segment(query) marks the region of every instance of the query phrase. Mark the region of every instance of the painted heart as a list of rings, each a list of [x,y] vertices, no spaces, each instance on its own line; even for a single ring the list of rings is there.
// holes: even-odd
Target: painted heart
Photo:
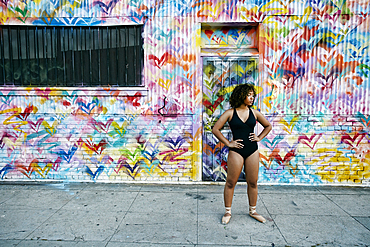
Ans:
[[[143,157],[144,157],[149,160],[153,160],[159,153],[160,152],[158,148],[158,144],[157,146],[153,146],[150,142],[148,145],[148,142],[145,146],[144,150],[142,150],[142,153]]]
[[[27,106],[23,112],[24,113],[20,113],[17,115],[17,119],[18,118],[23,121],[26,121],[31,112],[35,112],[37,108],[36,108],[32,105],[28,105],[30,106]]]
[[[28,14],[28,10],[26,6],[24,9],[25,10],[23,10],[17,6],[15,9],[14,9],[16,13],[17,11],[20,15],[20,16],[16,18],[21,21],[25,24],[26,20],[28,19],[27,14]]]
[[[360,113],[359,114],[359,118],[361,123],[366,127],[370,127],[370,114],[367,118],[364,114]]]
[[[263,145],[271,150],[274,150],[279,143],[284,139],[284,135],[278,135],[274,137],[274,140],[273,138],[271,142],[268,138],[264,138],[261,142]]]
[[[132,96],[125,96],[125,103],[129,103],[134,106],[137,107],[141,105],[139,101],[141,99],[142,95],[140,92],[136,92],[138,93],[134,93],[136,94]],[[168,86],[167,89],[168,91]]]
[[[112,0],[105,3],[102,1],[95,1],[93,2],[93,6],[94,6],[98,5],[103,12],[108,15],[110,15],[112,11],[116,5],[119,0]]]
[[[158,154],[161,155],[165,155],[161,163],[164,164],[171,162],[187,161],[187,159],[179,158],[177,157],[180,157],[188,152],[188,149],[186,148],[181,148],[181,149],[174,151],[173,150],[165,151]]]
[[[90,114],[93,109],[99,105],[98,99],[96,98],[95,98],[90,102],[87,103],[85,100],[80,97],[79,97],[76,102],[80,109],[84,112],[88,114]]]
[[[0,140],[0,148],[2,149],[5,145],[9,148],[13,150],[16,142],[19,137],[14,133],[12,133],[4,132],[3,135]]]
[[[56,119],[50,127],[49,123],[45,120],[44,121],[43,119],[42,124],[47,132],[48,133],[52,136],[56,133],[56,128],[59,122]]]
[[[261,153],[260,154],[260,159],[262,164],[268,169],[270,169],[272,161],[269,156],[266,156]]]
[[[70,117],[70,112],[66,112],[62,113],[57,113],[56,115],[56,119],[60,122],[61,122],[67,118],[69,115]]]
[[[272,162],[276,162],[279,166],[284,166],[292,160],[296,155],[297,154],[295,149],[290,150],[284,157],[284,158],[279,154],[280,150],[281,149],[275,149],[270,153],[271,154],[267,157],[262,154],[260,154],[260,157],[262,162],[266,168],[272,167],[271,166]],[[266,164],[263,160],[267,161],[268,166]]]
[[[31,176],[34,171],[34,169],[32,165],[31,164],[33,163],[31,163],[27,166],[20,162],[21,163],[16,162],[15,165],[15,169],[19,171],[24,175],[29,178],[31,178]]]
[[[53,163],[46,163],[38,161],[40,160],[35,159],[31,162],[30,166],[32,166],[34,171],[35,172],[42,176],[44,179],[53,167]],[[45,164],[47,165],[44,165]]]
[[[344,143],[350,145],[352,147],[357,147],[363,138],[365,137],[366,133],[357,133],[352,137],[348,134],[342,135],[341,139],[341,143]]]
[[[113,121],[112,124],[111,124],[114,129],[114,132],[118,134],[120,137],[124,137],[126,133],[127,129],[126,128],[128,124],[129,123],[125,121],[121,126],[115,121]]]
[[[135,120],[139,115],[140,114],[130,114],[126,115],[123,115],[120,120],[121,121],[125,121],[130,123],[131,122]]]
[[[78,98],[77,91],[74,91],[70,94],[68,94],[68,91],[62,91],[63,99],[67,99],[65,100],[70,104],[64,103],[62,104],[64,105],[68,105],[75,104],[78,100]],[[73,17],[72,19],[74,19]]]
[[[99,161],[100,164],[109,165],[114,161],[113,158],[108,155],[104,155],[104,157],[103,155]]]
[[[177,140],[171,138],[167,138],[164,140],[164,144],[168,147],[172,149],[174,151],[178,151],[179,149],[186,140],[181,136],[179,136],[175,139]]]
[[[284,157],[284,158],[281,157],[277,150],[276,151],[278,152],[272,152],[270,157],[280,165],[285,165],[290,161],[296,156],[296,150],[292,149],[294,150],[290,150]]]
[[[47,99],[49,99],[49,94],[51,93],[51,89],[49,88],[42,89],[38,88],[36,88],[34,89],[37,95],[44,97]]]
[[[170,53],[166,52],[159,58],[151,53],[148,57],[149,61],[152,61],[157,68],[161,69],[161,67],[167,63],[170,60],[174,59],[174,58]]]
[[[117,167],[113,170],[118,174],[121,169],[126,165],[128,165],[127,160],[127,158],[123,156],[121,156],[118,161],[117,163],[118,163]]]
[[[158,85],[165,89],[167,90],[165,91],[168,91],[171,84],[172,80],[168,79],[164,79],[160,78],[158,80]]]
[[[52,170],[57,171],[58,171],[59,168],[62,161],[61,157],[58,157],[54,162],[50,161],[50,162],[52,166]]]
[[[39,130],[40,125],[41,125],[44,120],[45,119],[41,118],[38,120],[37,121],[35,124],[33,121],[28,120],[28,123],[32,130],[36,132],[40,131]]]
[[[135,152],[131,152],[130,150],[126,148],[120,149],[120,151],[124,157],[125,157],[131,161],[132,163],[136,163],[138,159],[139,158],[140,158],[142,151],[143,150],[139,147],[138,147],[133,151]]]
[[[140,167],[141,161],[136,162],[135,165],[131,166],[131,165],[127,163],[127,158],[122,156],[121,156],[118,162],[118,169],[114,169],[114,171],[118,174],[120,170],[121,170],[129,176],[134,179],[140,171],[141,169]]]
[[[203,104],[207,109],[211,110],[212,115],[217,108],[224,100],[224,98],[222,94],[221,96],[219,96],[212,104],[211,102],[207,100],[203,100]]]
[[[94,173],[90,168],[91,167],[86,166],[85,168],[85,172],[94,180],[98,178],[99,176],[103,171],[105,167],[102,165],[98,167],[95,171]]]
[[[13,91],[9,92],[6,96],[4,93],[6,92],[0,92],[0,101],[6,105],[7,106],[9,106],[11,103],[15,98],[15,93],[16,92]]]
[[[92,141],[88,140],[84,142],[85,146],[89,148],[89,149],[93,151],[97,154],[101,154],[106,147],[108,143],[105,139],[102,139],[98,144],[94,144]]]
[[[212,180],[217,181],[225,181],[227,176],[227,173],[225,169],[220,165],[215,168],[216,169],[211,170],[211,172]]]
[[[299,142],[306,145],[312,149],[313,150],[316,144],[321,137],[322,135],[322,133],[318,134],[314,134],[309,137],[305,136],[307,135],[302,135],[298,137],[298,142]]]
[[[67,152],[65,150],[61,150],[56,153],[64,160],[68,162],[66,163],[70,163],[70,162],[73,156],[77,150],[78,148],[77,144],[73,145]]]
[[[160,169],[160,162],[156,157],[154,160],[148,161],[150,160],[145,160],[143,159],[139,161],[140,165],[140,167],[145,169],[146,172],[150,175],[154,173],[155,169],[159,167]]]
[[[284,129],[290,134],[291,134],[296,124],[300,117],[297,115],[298,116],[294,116],[291,120],[287,121],[286,120],[282,118],[279,123],[283,124],[284,125]]]
[[[105,123],[98,121],[94,120],[96,119],[91,118],[89,122],[93,127],[96,130],[100,133],[108,133],[110,127],[113,121],[112,117],[111,119],[110,119]]]
[[[337,79],[335,74],[332,73],[326,76],[321,74],[322,73],[316,73],[315,78],[316,78],[315,82],[316,82],[320,85],[321,89],[330,88],[332,88],[334,83],[336,80]]]
[[[7,165],[3,167],[0,171],[0,176],[2,180],[4,177],[9,171],[15,169],[9,164],[7,164]]]

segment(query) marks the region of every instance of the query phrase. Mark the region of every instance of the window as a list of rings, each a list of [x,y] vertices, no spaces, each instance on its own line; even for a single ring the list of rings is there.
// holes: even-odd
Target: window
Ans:
[[[87,87],[104,86],[142,86],[143,51],[142,26],[81,27],[17,26],[1,26],[0,31],[0,85],[9,86],[64,86],[68,87],[79,86]]]

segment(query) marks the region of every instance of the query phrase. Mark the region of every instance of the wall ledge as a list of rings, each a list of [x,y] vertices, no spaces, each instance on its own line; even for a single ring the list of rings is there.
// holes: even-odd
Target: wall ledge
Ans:
[[[147,97],[149,89],[146,87],[0,87],[1,96],[41,96],[45,97],[50,96],[69,96],[73,95],[80,96],[119,96],[123,96]]]

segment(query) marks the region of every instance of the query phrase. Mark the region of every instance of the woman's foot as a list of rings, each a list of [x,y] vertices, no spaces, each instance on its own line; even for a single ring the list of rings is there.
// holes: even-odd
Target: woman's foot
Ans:
[[[227,224],[228,224],[231,218],[231,214],[227,213],[226,212],[222,218],[222,224],[226,225]]]
[[[249,215],[253,218],[257,220],[262,223],[265,223],[266,221],[266,220],[263,216],[259,215],[256,211],[256,206],[249,206]]]
[[[227,207],[225,208],[225,212],[224,216],[223,216],[221,221],[223,225],[224,223],[224,225],[228,224],[231,218],[231,207]]]

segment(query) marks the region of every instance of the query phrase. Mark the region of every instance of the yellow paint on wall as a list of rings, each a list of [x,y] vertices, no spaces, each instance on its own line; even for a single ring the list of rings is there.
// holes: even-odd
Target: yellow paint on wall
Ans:
[[[168,91],[170,86],[172,82],[172,80],[168,79],[164,80],[161,78],[160,77],[157,81],[158,85],[160,85],[160,86]]]

